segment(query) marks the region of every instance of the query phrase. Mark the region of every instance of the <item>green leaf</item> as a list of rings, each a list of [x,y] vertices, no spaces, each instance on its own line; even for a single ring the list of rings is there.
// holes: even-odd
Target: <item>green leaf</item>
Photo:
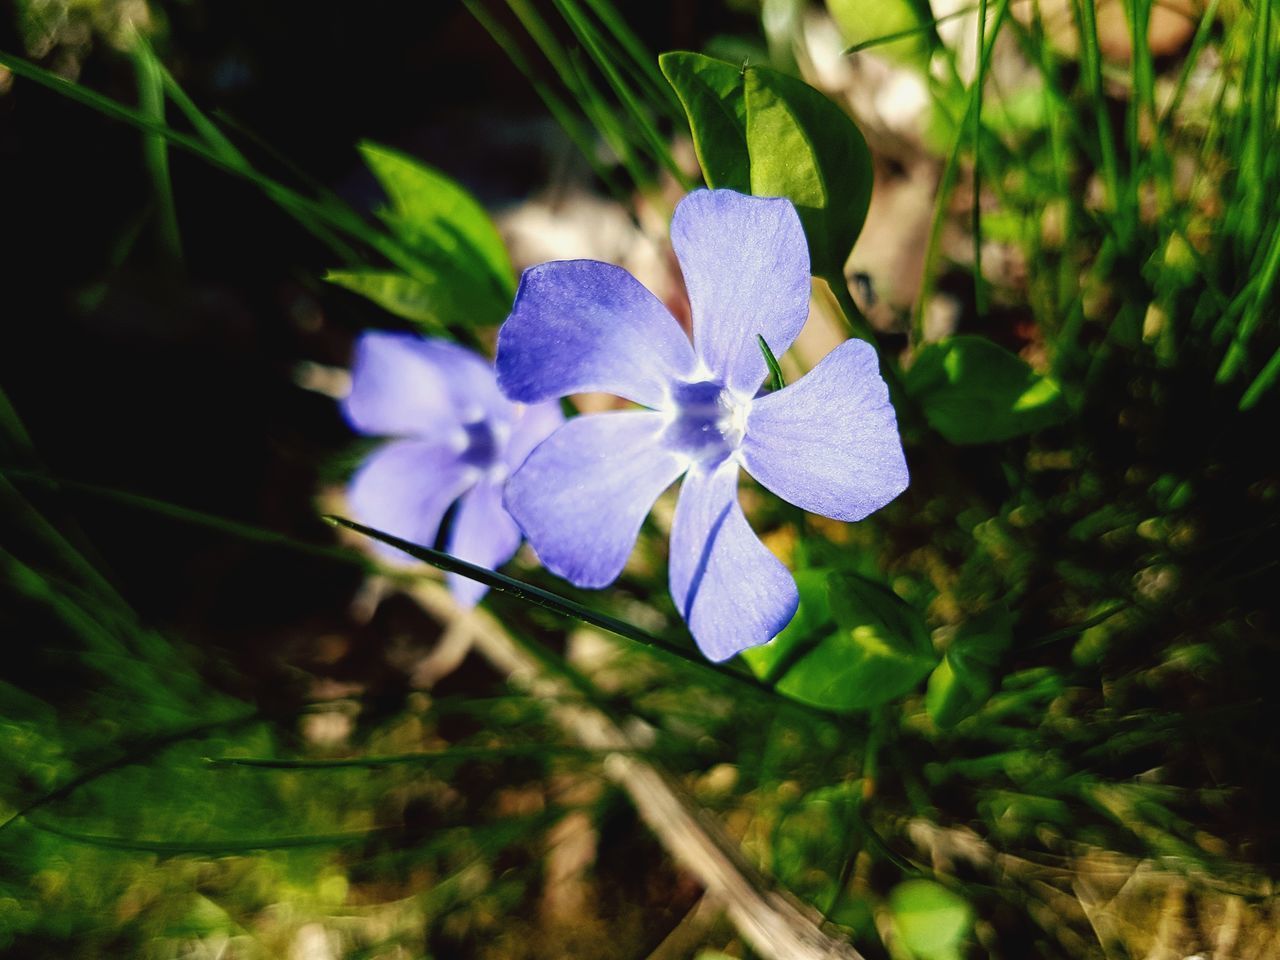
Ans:
[[[382,212],[382,218],[409,245],[419,249],[431,260],[444,258],[466,273],[486,279],[503,301],[514,295],[515,277],[507,252],[498,231],[485,210],[465,189],[441,173],[395,150],[365,141],[360,146],[361,154],[391,200],[391,210]]]
[[[659,58],[660,69],[676,93],[687,115],[695,149],[707,185],[714,188],[729,188],[746,193],[751,191],[750,166],[746,139],[747,116],[744,95],[744,72],[739,66],[695,53],[678,51],[662,54]]]
[[[357,271],[329,271],[324,279],[367,298],[390,313],[425,327],[431,333],[442,333],[451,320],[456,320],[460,314],[448,285],[439,281],[431,282],[414,278],[392,271],[361,270]]]
[[[1034,371],[1022,359],[983,337],[963,335],[925,346],[904,378],[908,394],[919,403],[930,425],[949,441],[958,445],[996,442],[1032,433],[1063,421],[1070,413],[1055,381]]]
[[[772,832],[770,848],[772,873],[791,891],[811,903],[831,908],[839,905],[845,862],[860,849],[861,820],[858,813],[863,785],[861,781],[845,781],[813,790],[784,811]],[[830,916],[835,922],[840,922],[839,916]]]
[[[795,204],[808,238],[813,274],[825,277],[843,276],[843,267],[860,232],[867,213],[873,177],[871,157],[864,138],[849,116],[826,96],[799,80],[765,68],[752,67],[745,70],[746,137],[750,162],[751,193],[763,196],[786,196]]]
[[[929,679],[925,703],[927,712],[939,728],[948,728],[976,711],[985,704],[995,687],[995,671],[1001,656],[1012,642],[1012,622],[1007,608],[999,605],[968,621],[959,628],[953,641]]]
[[[757,343],[762,353],[770,374],[769,385],[770,390],[777,391],[785,387],[785,379],[779,363],[762,334],[757,334]]]
[[[850,49],[846,53],[874,47],[878,56],[918,68],[927,68],[936,22],[929,16],[921,17],[917,5],[909,0],[878,0],[874,3],[867,3],[862,0],[826,0],[826,7]]]
[[[919,615],[891,591],[856,574],[808,570],[796,573],[801,602],[795,618],[772,643],[747,651],[743,656],[756,674],[773,682],[779,692],[811,706],[843,712],[866,709],[883,704],[911,690],[936,664],[927,633]]]
[[[889,904],[895,928],[903,946],[911,956],[920,960],[961,960],[963,944],[973,924],[973,912],[969,903],[955,892],[931,880],[915,879],[898,884],[890,893]]]

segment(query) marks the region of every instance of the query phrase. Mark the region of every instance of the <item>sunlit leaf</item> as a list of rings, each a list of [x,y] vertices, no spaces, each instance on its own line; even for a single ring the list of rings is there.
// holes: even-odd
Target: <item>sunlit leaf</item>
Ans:
[[[926,697],[926,709],[936,725],[942,729],[952,726],[981,707],[991,695],[996,683],[995,671],[1000,657],[1012,642],[1012,625],[1008,611],[1002,604],[962,624],[942,660],[930,676]]]
[[[901,883],[890,892],[889,904],[896,932],[909,956],[923,960],[960,960],[964,942],[973,923],[973,912],[969,903],[958,894],[932,880],[914,879]]]
[[[696,154],[708,186],[750,192],[751,184],[746,135],[746,105],[744,97],[744,73],[741,67],[696,53],[678,51],[660,55],[659,61],[663,74],[676,92],[687,114]]]
[[[961,335],[923,347],[906,376],[906,390],[919,403],[930,425],[953,444],[975,444],[995,442],[1030,434],[1063,421],[1069,412],[1058,386],[1052,379],[1036,373],[1022,359],[983,337]]]
[[[504,300],[513,295],[515,278],[506,249],[495,226],[485,210],[465,189],[438,171],[397,151],[366,141],[359,146],[362,154],[391,201],[390,210],[382,212],[383,219],[411,246],[421,248],[428,245],[432,248],[425,251],[431,260],[441,252],[466,273],[474,272],[487,277]]]
[[[450,325],[467,326],[499,320],[494,314],[494,301],[486,297],[476,298],[475,291],[453,284],[448,276],[423,271],[418,278],[393,271],[370,270],[328,271],[324,279],[367,298],[392,314],[420,325],[427,333],[440,334]]]
[[[796,205],[809,243],[813,274],[825,277],[842,277],[844,265],[865,221],[873,178],[871,157],[864,138],[849,116],[826,96],[801,81],[770,69],[751,67],[745,70],[746,137],[750,162],[751,192],[761,196],[786,196]]]
[[[844,712],[870,708],[890,701],[912,689],[936,664],[922,619],[910,606],[884,587],[855,574],[808,570],[796,574],[801,599],[799,609],[791,624],[771,643],[743,654],[757,675],[774,682],[778,691],[809,705]]]

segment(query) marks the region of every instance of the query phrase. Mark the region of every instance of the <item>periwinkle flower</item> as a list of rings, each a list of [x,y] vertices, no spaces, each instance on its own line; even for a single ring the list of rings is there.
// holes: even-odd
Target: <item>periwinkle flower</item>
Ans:
[[[400,333],[365,332],[356,343],[350,392],[341,405],[348,421],[359,433],[393,439],[375,450],[357,470],[348,488],[348,501],[358,522],[418,544],[433,545],[447,509],[458,501],[445,549],[456,556],[492,570],[513,557],[521,539],[520,530],[502,504],[502,485],[533,448],[564,422],[557,402],[518,405],[503,397],[497,386],[493,369],[481,356],[447,341]],[[476,604],[487,590],[486,586],[450,573],[448,586],[459,603],[469,606]],[[379,545],[384,553],[403,558],[401,551]]]
[[[807,318],[810,284],[806,240],[796,211],[787,199],[750,197],[728,190],[699,190],[685,197],[675,211],[670,232],[689,295],[693,319],[693,344],[662,304],[630,274],[618,266],[586,260],[548,262],[525,271],[509,318],[500,331],[496,364],[499,384],[509,398],[529,404],[587,390],[614,393],[649,409],[582,416],[568,421],[538,446],[507,483],[505,504],[548,569],[581,587],[604,587],[620,575],[646,514],[662,491],[684,474],[670,537],[668,586],[702,653],[716,662],[773,638],[793,617],[799,598],[792,574],[752,533],[737,498],[739,469],[744,468],[773,493],[810,512],[854,522],[885,505],[906,488],[909,479],[894,413],[873,347],[856,339],[837,346],[809,374],[779,391],[757,396],[767,372],[757,335],[779,356],[791,345]]]

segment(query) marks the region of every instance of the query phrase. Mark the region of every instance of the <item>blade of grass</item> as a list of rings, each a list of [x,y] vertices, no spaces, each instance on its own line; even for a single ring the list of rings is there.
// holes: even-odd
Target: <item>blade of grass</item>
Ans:
[[[857,43],[843,50],[842,55],[847,56],[859,53],[872,48],[912,37],[935,30],[938,25],[967,15],[979,9],[979,5],[969,5],[916,26]]]
[[[638,101],[621,75],[593,27],[573,0],[554,0],[556,6],[574,33],[587,50],[630,116],[644,141],[648,144],[653,156],[674,178],[685,191],[693,189],[693,184],[676,163],[666,142],[653,125],[646,111]]]
[[[680,646],[628,623],[536,586],[519,581],[500,573],[467,562],[444,552],[421,546],[341,517],[329,515],[323,518],[332,524],[352,530],[396,548],[438,569],[460,575],[485,585],[495,591],[552,611],[568,618],[581,621],[638,644],[669,661],[692,666],[703,676],[719,678],[762,695],[776,702],[803,709],[802,705],[783,697],[751,675],[717,668]],[[819,710],[813,714],[828,719]]]
[[[181,265],[183,259],[181,236],[179,228],[169,166],[168,147],[164,137],[156,134],[143,134],[144,160],[152,181],[162,246],[175,265]],[[165,122],[163,83],[160,67],[148,44],[139,40],[133,44],[132,55],[138,88],[139,112],[162,127]]]
[[[257,710],[219,720],[204,722],[165,734],[146,737],[125,747],[118,757],[87,770],[37,798],[12,814],[0,824],[0,832],[16,821],[50,804],[69,796],[81,787],[115,770],[143,762],[161,751],[184,741],[217,731],[228,731],[263,718]]]
[[[1255,330],[1261,322],[1280,274],[1280,225],[1278,225],[1272,235],[1263,267],[1254,284],[1235,334],[1215,375],[1215,382],[1222,384],[1233,378],[1248,359],[1248,344]]]
[[[463,0],[465,6],[525,78],[597,176],[619,202],[625,205],[629,203],[627,192],[621,183],[598,158],[595,144],[586,128],[573,111],[548,85],[541,81],[510,34],[475,0]]]
[[[973,85],[971,114],[973,159],[971,188],[972,194],[971,229],[973,237],[973,272],[975,316],[980,319],[986,315],[987,300],[982,268],[981,197],[981,166],[982,129],[981,116],[983,95],[989,51],[985,42],[985,35],[988,0],[979,0],[976,28],[977,34],[977,60]]]
[[[615,750],[601,750],[572,745],[535,744],[493,748],[453,748],[436,751],[381,756],[377,755],[345,758],[290,759],[226,757],[208,758],[207,763],[214,767],[239,767],[259,769],[319,771],[354,768],[373,768],[409,765],[424,765],[472,760],[495,760],[528,757],[564,756],[586,758],[597,758],[621,751]]]
[[[1259,374],[1246,390],[1239,403],[1239,410],[1244,411],[1251,410],[1275,384],[1280,375],[1280,350],[1278,348]]]
[[[626,52],[641,75],[646,78],[655,102],[663,104],[669,119],[678,124],[684,121],[683,109],[678,98],[659,70],[656,57],[648,50],[627,24],[609,0],[586,0],[587,4]]]
[[[1093,0],[1073,0],[1081,46],[1080,52],[1082,77],[1093,111],[1105,190],[1104,207],[1117,212],[1120,195],[1119,174],[1110,124],[1108,116],[1102,72],[1102,61],[1098,37],[1096,14]]]
[[[615,154],[637,188],[646,189],[652,186],[653,179],[635,154],[629,134],[618,119],[615,106],[605,99],[575,56],[564,48],[530,0],[507,0],[508,6],[542,53],[565,87],[572,95],[580,108]]]
[[[1183,58],[1177,79],[1167,106],[1159,119],[1156,140],[1166,135],[1184,100],[1190,80],[1199,62],[1199,58],[1211,36],[1220,0],[1209,0],[1190,44]]]
[[[975,83],[971,88],[965,113],[957,127],[955,142],[947,158],[940,180],[925,251],[922,285],[913,316],[912,331],[913,345],[917,347],[924,343],[924,316],[931,298],[935,281],[934,271],[943,227],[946,221],[947,208],[959,171],[959,159],[964,143],[965,135],[977,106],[975,99],[978,87]],[[979,60],[989,61],[994,43],[1008,12],[1009,0],[999,0],[990,30],[985,31],[983,47],[979,54]],[[975,153],[975,166],[981,158]]]
[[[200,140],[157,122],[138,111],[22,59],[0,52],[0,63],[19,76],[28,79],[112,118],[161,137],[171,144],[200,157],[215,167],[251,182],[288,213],[307,225],[307,221],[299,216],[301,212],[339,230],[354,239],[364,243],[412,276],[422,276],[422,268],[418,260],[391,237],[375,229],[350,208],[321,204],[248,166],[229,160],[223,151],[210,146]]]
[[[763,355],[770,374],[770,389],[774,391],[781,390],[785,385],[785,380],[779,363],[768,344],[763,335],[757,334],[757,343]]]

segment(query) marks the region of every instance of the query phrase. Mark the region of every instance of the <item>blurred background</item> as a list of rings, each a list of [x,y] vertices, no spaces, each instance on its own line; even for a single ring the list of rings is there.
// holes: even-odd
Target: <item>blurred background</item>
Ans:
[[[0,637],[0,955],[19,957],[750,957],[754,956],[1214,958],[1278,956],[1275,551],[1280,489],[1275,437],[1280,206],[1274,19],[1267,3],[907,0],[272,4],[112,0],[22,0],[0,7],[0,51],[43,69],[43,81],[1,64]],[[503,312],[441,320],[325,277],[376,261],[377,246],[280,194],[279,185],[374,228],[385,190],[356,147],[365,140],[391,147],[454,178],[490,211],[518,269],[544,260],[585,256],[626,265],[685,321],[689,309],[666,236],[671,208],[701,177],[685,116],[655,66],[672,49],[798,75],[855,118],[875,158],[871,209],[837,296],[816,282],[809,326],[782,366],[793,380],[847,336],[845,298],[854,300],[918,410],[900,413],[914,484],[888,511],[853,527],[804,516],[751,486],[742,495],[756,530],[795,569],[873,582],[908,612],[919,641],[895,673],[852,672],[834,702],[800,674],[847,668],[828,636],[850,624],[806,597],[789,662],[732,666],[730,679],[500,595],[464,615],[426,568],[386,568],[323,521],[372,441],[354,436],[337,408],[354,339],[365,328],[442,330],[488,353]],[[573,591],[521,553],[510,572],[692,649],[666,593],[667,495],[619,584],[601,595]],[[931,407],[925,350],[969,336],[994,345],[977,376],[1053,393],[1054,409],[1015,416],[966,382]],[[215,162],[112,116],[113,102],[202,143]],[[776,921],[801,939],[752,930],[751,915]]]

